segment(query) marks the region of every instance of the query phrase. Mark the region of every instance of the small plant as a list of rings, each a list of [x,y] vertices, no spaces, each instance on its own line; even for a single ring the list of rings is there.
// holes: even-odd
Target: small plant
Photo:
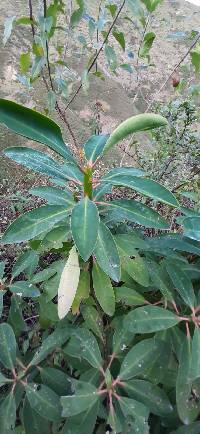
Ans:
[[[198,191],[199,166],[200,150],[200,144],[199,135],[195,126],[198,119],[197,109],[190,99],[183,100],[179,99],[171,102],[166,106],[158,106],[157,111],[163,115],[168,121],[168,128],[155,131],[152,135],[152,150],[147,152],[141,151],[139,145],[136,148],[136,154],[138,159],[138,163],[154,180],[163,182],[168,187],[178,192],[189,186],[194,191]]]
[[[86,434],[111,432],[116,433],[141,433],[180,434],[198,432],[200,423],[195,421],[200,411],[199,384],[200,371],[199,364],[200,329],[198,284],[200,277],[197,258],[200,254],[199,241],[199,212],[182,208],[175,196],[162,185],[147,178],[144,171],[131,167],[113,168],[101,178],[95,178],[95,165],[98,159],[131,133],[167,126],[167,121],[162,116],[155,114],[138,115],[125,121],[110,135],[93,135],[83,146],[84,164],[80,165],[64,142],[58,125],[45,116],[7,100],[0,100],[0,121],[13,131],[46,145],[58,155],[56,160],[46,153],[27,147],[12,147],[5,150],[6,156],[32,170],[49,176],[53,185],[31,188],[31,193],[44,199],[49,203],[18,217],[8,228],[1,239],[6,244],[29,242],[27,247],[13,265],[11,280],[4,276],[4,262],[1,263],[1,308],[3,308],[3,297],[10,297],[10,312],[2,311],[4,321],[0,327],[0,361],[3,367],[0,382],[2,393],[0,411],[1,433],[24,433]],[[171,233],[161,234],[161,230],[170,231],[169,223],[153,209],[133,199],[106,200],[106,194],[114,186],[125,187],[158,202],[181,210],[185,235]],[[156,237],[145,237],[143,227],[160,231]]]

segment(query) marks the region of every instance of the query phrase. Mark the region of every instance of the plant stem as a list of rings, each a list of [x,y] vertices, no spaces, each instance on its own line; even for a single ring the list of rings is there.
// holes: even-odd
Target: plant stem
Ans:
[[[90,199],[92,199],[93,193],[92,176],[92,168],[88,167],[87,167],[84,172],[84,196],[86,196]]]
[[[123,8],[125,4],[126,0],[123,0],[123,1],[112,23],[105,37],[101,46],[98,51],[97,51],[95,56],[88,68],[87,71],[88,74],[96,63],[99,56],[105,45],[112,30]],[[82,83],[81,82],[79,86],[77,89],[74,94],[71,98],[66,107],[65,110],[66,111],[74,100],[78,94],[82,87]]]

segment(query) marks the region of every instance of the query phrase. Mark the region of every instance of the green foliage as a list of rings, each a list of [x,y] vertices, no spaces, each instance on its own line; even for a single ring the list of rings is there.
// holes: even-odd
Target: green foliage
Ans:
[[[181,98],[175,99],[165,106],[157,105],[156,110],[168,119],[168,126],[164,129],[155,130],[152,135],[151,143],[152,147],[148,148],[148,153],[136,144],[136,157],[141,168],[151,176],[154,180],[162,183],[172,190],[179,192],[189,189],[197,193],[197,202],[199,189],[198,178],[198,171],[200,152],[200,148],[199,135],[196,127],[196,123],[198,119],[198,113],[191,96],[185,99]]]
[[[0,330],[0,361],[2,368],[0,379],[1,390],[0,419],[3,434],[8,434],[13,428],[26,433],[87,433],[103,432],[107,429],[120,433],[143,433],[156,432],[164,434],[184,432],[185,424],[195,432],[199,410],[199,378],[200,374],[199,351],[200,344],[199,329],[200,324],[199,311],[199,208],[191,210],[181,206],[175,195],[160,183],[152,180],[142,170],[129,167],[123,167],[112,169],[97,179],[94,172],[96,162],[105,151],[134,132],[158,127],[160,135],[168,124],[162,116],[148,114],[130,118],[109,135],[93,135],[84,145],[81,165],[65,145],[59,127],[43,115],[5,100],[1,100],[1,122],[17,133],[46,144],[58,154],[57,159],[31,148],[8,148],[5,152],[7,157],[35,171],[50,177],[51,185],[32,188],[29,192],[43,199],[48,203],[21,215],[8,227],[2,238],[4,245],[29,241],[15,263],[10,276],[4,275],[5,262],[0,264],[2,293],[1,304],[3,315]],[[159,208],[160,204],[178,211],[183,234],[172,232],[167,220],[150,206],[151,200]],[[106,193],[116,186],[128,188],[133,193],[149,198],[147,205],[133,199],[109,199]],[[160,231],[152,237],[145,236],[145,228]],[[9,300],[9,312],[3,311],[3,299],[5,295]],[[169,233],[159,233],[163,229]]]

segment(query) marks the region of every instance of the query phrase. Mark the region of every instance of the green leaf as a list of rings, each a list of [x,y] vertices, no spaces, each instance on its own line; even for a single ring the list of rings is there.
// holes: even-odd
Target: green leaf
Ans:
[[[108,9],[110,11],[112,18],[114,18],[116,14],[117,10],[117,5],[115,4],[110,4],[109,6],[109,4],[105,6],[107,10]]]
[[[28,269],[33,263],[37,265],[38,259],[38,254],[32,250],[26,250],[28,251],[24,251],[17,259],[13,267],[12,272],[12,279],[13,279],[21,273]]]
[[[199,73],[200,69],[200,44],[197,44],[195,47],[190,53],[192,63],[195,68],[196,73]]]
[[[190,372],[190,376],[192,380],[194,380],[200,377],[200,360],[199,356],[200,352],[200,329],[197,327],[195,327],[192,342],[191,363]]]
[[[154,12],[157,6],[161,3],[162,3],[163,0],[141,0],[145,5],[147,9],[150,13]]]
[[[34,24],[35,27],[37,24],[37,23],[33,18],[33,20],[26,16],[21,16],[20,18],[16,19],[16,20],[15,24],[18,25],[27,25]]]
[[[97,241],[95,248],[93,253],[96,258],[98,264],[105,273],[112,279],[118,283],[120,279],[120,260],[117,248],[112,234],[109,229],[105,226],[103,222],[100,221],[99,226]]]
[[[70,326],[66,324],[64,328],[58,328],[51,334],[45,339],[39,347],[30,363],[30,366],[38,365],[39,364],[50,354],[57,348],[61,347],[71,336],[72,331]]]
[[[154,252],[158,252],[163,251],[164,255],[165,256],[168,252],[169,254],[169,249],[174,250],[182,251],[195,254],[200,255],[200,248],[199,248],[193,244],[192,245],[192,241],[185,238],[180,234],[175,234],[171,233],[171,234],[157,236],[155,237],[146,237],[145,241],[146,245],[145,247],[144,245],[144,250],[149,250]]]
[[[22,241],[26,241],[34,238],[43,232],[48,230],[52,228],[55,224],[62,220],[66,219],[68,212],[65,206],[53,205],[46,205],[27,212],[22,215],[15,220],[8,228],[4,234],[1,241],[5,244],[21,243]]]
[[[119,375],[120,380],[127,380],[133,377],[138,376],[142,374],[153,364],[155,355],[156,353],[156,358],[158,353],[161,354],[163,350],[163,345],[161,345],[161,342],[153,339],[146,339],[136,344],[132,348],[125,357],[122,363]]]
[[[30,282],[24,281],[17,281],[15,282],[9,286],[9,290],[13,293],[21,297],[29,297],[33,298],[38,297],[40,296],[40,292],[39,289]]]
[[[117,56],[115,51],[113,47],[106,44],[104,49],[105,55],[108,65],[112,72],[114,72],[116,70],[117,66]],[[104,147],[104,151],[105,153],[105,149]]]
[[[179,323],[180,321],[179,317],[172,312],[168,310],[159,307],[148,305],[148,306],[136,308],[136,309],[129,312],[125,319],[125,325],[127,329],[135,333],[150,333],[155,332],[160,330],[164,330],[172,327]]]
[[[133,73],[134,70],[132,66],[128,63],[122,63],[124,64],[120,64],[120,68],[121,68],[126,71],[130,73],[130,74]]]
[[[6,397],[1,404],[0,409],[0,421],[1,433],[3,434],[7,434],[7,433],[9,429],[13,429],[15,428],[16,416],[16,407],[15,398],[12,392],[10,392]]]
[[[79,252],[84,261],[88,260],[94,250],[97,239],[98,232],[99,220],[98,210],[95,204],[87,197],[85,197],[73,208],[71,218],[71,228],[74,241]]]
[[[27,399],[26,398],[24,403],[23,410],[23,424],[25,429],[25,433],[28,434],[49,434],[51,429],[50,424],[50,422],[43,418],[37,413],[32,409]]]
[[[106,314],[111,316],[114,314],[115,308],[115,296],[113,288],[111,284],[110,279],[101,269],[96,263],[94,263],[92,272],[93,280],[93,284],[96,297],[99,303],[103,310]]]
[[[129,288],[125,286],[115,287],[116,302],[121,302],[129,306],[140,306],[146,304],[147,304],[147,302],[144,297],[132,288]]]
[[[170,287],[168,280],[166,277],[166,273],[164,269],[160,265],[155,262],[151,261],[150,263],[149,270],[152,282],[155,287],[160,290],[163,295],[165,299],[172,302],[174,300],[173,298],[173,294]]]
[[[124,33],[122,32],[113,31],[112,33],[114,37],[119,44],[123,50],[124,52],[125,50],[126,43],[125,40]]]
[[[86,410],[84,412],[74,416],[67,419],[62,431],[61,430],[61,434],[80,434],[80,430],[83,434],[93,434],[95,428],[99,407],[99,403],[97,402],[93,405],[92,405]]]
[[[120,251],[120,253],[122,269],[126,271],[132,278],[133,279],[141,285],[147,287],[148,287],[150,282],[149,278],[149,274],[146,262],[145,261],[137,252],[131,254],[134,256],[130,259],[123,251]]]
[[[155,385],[154,385],[147,381],[134,379],[129,381],[128,383],[124,382],[124,387],[129,396],[143,403],[152,413],[162,417],[164,416],[168,416],[173,412],[173,408],[164,390]]]
[[[1,325],[0,323],[0,361],[7,369],[12,370],[14,367],[15,362],[16,358],[16,343],[15,336],[12,329],[10,325],[6,323],[2,323]]]
[[[117,320],[117,325],[116,323],[114,334],[113,333],[112,348],[113,354],[117,355],[124,352],[127,348],[131,341],[133,340],[134,336],[132,332],[127,331],[123,324],[123,317],[118,317]]]
[[[68,148],[64,142],[62,136],[61,131],[58,125],[53,121],[47,117],[33,110],[20,105],[8,100],[4,99],[0,99],[0,121],[4,124],[10,129],[16,133],[26,137],[32,140],[45,144],[64,158],[69,161],[73,161],[73,158]]]
[[[81,20],[84,12],[84,1],[82,0],[76,0],[76,2],[79,7],[79,8],[74,11],[71,16],[70,21],[70,26],[73,27],[77,26]]]
[[[141,131],[145,131],[164,126],[168,124],[167,120],[162,116],[155,114],[148,113],[144,114],[140,114],[132,117],[128,119],[123,122],[113,131],[108,140],[106,144],[104,150],[104,154],[120,141],[124,139],[129,135]]]
[[[103,184],[93,189],[93,200],[96,201],[100,199],[105,196],[106,193],[111,193],[112,188],[113,187],[108,184]]]
[[[132,176],[135,178],[136,177],[142,177],[146,176],[145,172],[142,170],[137,168],[129,167],[118,167],[112,169],[103,176],[102,178],[103,182],[104,180],[108,182],[112,181],[113,177],[115,180],[117,176],[118,177],[120,178],[123,174],[123,176],[133,177]]]
[[[41,55],[39,54],[38,56],[36,55],[33,61],[31,71],[31,80],[32,82],[40,76],[41,72],[45,65],[45,58],[43,54],[44,54],[42,47],[40,47],[41,51],[42,51]]]
[[[7,148],[4,152],[6,156],[20,164],[24,165],[26,167],[35,171],[36,172],[44,174],[57,179],[66,181],[71,180],[75,182],[81,183],[83,179],[83,176],[76,165],[68,163],[69,164],[60,164],[56,161],[51,158],[48,154],[41,152],[37,150],[26,147],[10,147],[12,148]]]
[[[56,274],[56,269],[54,269],[52,268],[53,264],[51,266],[35,274],[31,277],[31,283],[38,283],[43,282],[50,279],[50,278]]]
[[[90,407],[95,404],[99,397],[97,393],[97,389],[90,383],[87,383],[79,381],[75,384],[74,390],[74,394],[69,396],[65,396],[61,397],[61,404],[63,408],[62,415],[64,417],[70,417],[78,414],[81,413],[86,410]]]
[[[61,407],[59,397],[57,394],[48,387],[44,385],[40,385],[35,383],[29,383],[25,385],[26,396],[32,409],[42,417],[50,421],[59,421],[61,417]]]
[[[64,353],[71,355],[74,357],[82,358],[88,361],[89,364],[95,368],[101,370],[102,363],[103,363],[101,355],[98,344],[96,339],[90,331],[84,328],[79,328],[73,332],[70,341],[64,349]]]
[[[14,22],[15,24],[15,18],[16,18],[15,16],[11,16],[11,17],[6,18],[4,22],[4,31],[3,40],[3,44],[4,46],[10,37],[12,32],[13,24]]]
[[[181,297],[188,306],[192,309],[194,306],[195,300],[195,296],[193,287],[192,282],[188,275],[179,266],[171,262],[167,261],[166,264],[166,268],[169,275],[174,285]]]
[[[63,248],[63,243],[67,242],[71,237],[69,224],[67,223],[68,224],[63,224],[58,226],[54,228],[49,232],[45,235],[39,246],[39,248],[47,250],[52,249],[58,249]]]
[[[9,312],[8,320],[7,321],[11,326],[13,329],[15,336],[18,337],[20,336],[22,332],[27,332],[28,328],[26,323],[24,320],[22,310],[22,300],[20,296],[14,295],[13,295],[11,299],[11,304]]]
[[[89,272],[87,271],[81,271],[79,281],[78,287],[76,293],[72,306],[72,313],[75,314],[79,312],[80,305],[82,300],[86,299],[89,297],[90,289],[90,279]]]
[[[22,74],[26,74],[28,71],[31,63],[30,52],[26,52],[28,53],[22,53],[20,57],[20,69]]]
[[[200,241],[200,217],[187,217],[189,218],[185,218],[183,223],[184,229],[184,234],[185,236],[194,240]]]
[[[38,196],[44,199],[51,205],[65,205],[67,209],[67,207],[72,208],[75,204],[72,193],[70,191],[66,190],[62,190],[58,188],[47,186],[43,186],[39,187],[35,187],[29,190],[30,193],[36,196]]]
[[[119,234],[115,235],[115,238],[114,236],[117,245],[125,254],[129,256],[133,256],[135,253],[135,249],[138,249],[145,250],[145,247],[147,247],[146,240],[143,240],[137,232],[132,231],[131,233]]]
[[[173,194],[162,185],[152,180],[144,178],[138,177],[131,177],[122,175],[122,176],[111,177],[113,178],[109,182],[116,186],[123,186],[137,191],[145,196],[149,196],[156,201],[162,202],[174,207],[178,207],[179,203]]]
[[[90,306],[85,305],[81,307],[81,313],[83,316],[85,322],[85,326],[90,329],[93,333],[103,341],[103,335],[102,337],[103,329],[103,325],[102,320],[99,313],[98,312],[95,308],[96,307]]]
[[[46,282],[45,281],[43,285],[46,301],[47,302],[51,300],[56,296],[57,296],[60,280],[63,269],[65,265],[66,260],[59,260],[52,263],[52,269],[56,271],[56,274],[50,279]]]
[[[108,139],[109,135],[108,134],[106,135],[94,135],[90,137],[84,145],[84,153],[87,160],[92,164],[102,155],[104,148],[105,145]]]
[[[43,384],[47,386],[57,394],[60,396],[70,392],[71,388],[71,384],[67,375],[67,374],[62,371],[61,370],[49,367],[43,367],[45,368],[40,368],[40,373],[41,379]]]
[[[142,43],[141,47],[139,51],[139,57],[142,58],[149,57],[149,52],[153,44],[154,40],[156,37],[155,33],[153,32],[149,32],[148,34],[147,32]]]
[[[195,384],[192,385],[192,381],[190,373],[191,373],[191,360],[192,362],[191,353],[191,340],[185,337],[184,341],[182,343],[180,355],[179,365],[176,386],[176,398],[177,408],[178,414],[182,422],[186,425],[188,425],[194,421],[197,417],[199,413],[200,409],[200,403],[192,393],[192,389],[195,390]]]
[[[143,226],[151,228],[162,229],[169,229],[169,225],[164,218],[160,216],[157,212],[138,201],[132,200],[122,199],[114,200],[106,203],[105,206],[108,210],[108,218],[112,221],[118,221],[127,220],[131,222],[134,222]]]
[[[148,414],[148,408],[141,403],[133,399],[127,398],[129,397],[124,397],[120,396],[119,403],[120,406],[122,411],[123,412],[125,417],[130,416],[137,419],[142,419],[143,421],[144,424],[146,419],[146,424],[147,424]]]

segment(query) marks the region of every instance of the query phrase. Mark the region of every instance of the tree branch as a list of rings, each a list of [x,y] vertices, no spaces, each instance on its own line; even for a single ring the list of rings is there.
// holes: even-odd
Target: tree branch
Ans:
[[[153,104],[156,99],[156,98],[165,87],[168,82],[173,75],[176,71],[177,69],[184,61],[188,56],[197,43],[200,39],[200,31],[195,38],[191,45],[183,56],[175,66],[173,69],[173,71],[169,74],[167,78],[164,82],[160,88],[155,94],[152,101],[151,101],[146,110],[146,112],[151,108]]]
[[[124,6],[126,0],[123,0],[123,1],[112,23],[101,46],[97,52],[93,60],[87,70],[87,73],[89,73],[93,67],[95,65],[98,58],[106,43],[113,28]],[[82,83],[81,82],[79,86],[77,89],[74,94],[71,98],[66,107],[65,110],[66,111],[74,100],[78,94],[82,87]]]

